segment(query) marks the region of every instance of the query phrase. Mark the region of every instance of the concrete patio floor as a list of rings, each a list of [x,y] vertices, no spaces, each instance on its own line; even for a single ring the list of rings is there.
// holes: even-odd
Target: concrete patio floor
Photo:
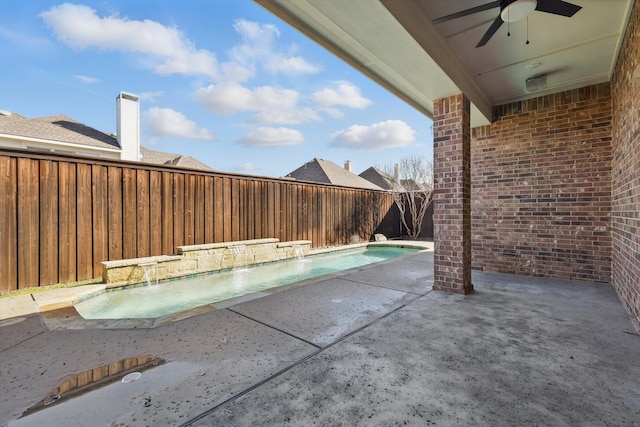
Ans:
[[[252,425],[492,425],[640,425],[640,339],[612,288],[607,285],[474,272],[475,294],[465,297],[432,292],[433,252],[424,252],[327,278],[152,329],[47,330],[38,314],[25,314],[22,322],[0,326],[0,425],[21,426],[62,425],[69,426]],[[161,357],[167,362],[144,371],[137,381],[126,383],[118,381],[71,398],[63,394],[57,402],[18,420],[23,412],[49,395],[67,376],[121,360],[145,356]]]

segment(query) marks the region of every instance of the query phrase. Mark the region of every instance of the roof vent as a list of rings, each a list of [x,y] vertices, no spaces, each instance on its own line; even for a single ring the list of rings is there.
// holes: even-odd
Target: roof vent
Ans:
[[[11,116],[12,114],[11,112],[4,110],[0,110],[0,116]]]

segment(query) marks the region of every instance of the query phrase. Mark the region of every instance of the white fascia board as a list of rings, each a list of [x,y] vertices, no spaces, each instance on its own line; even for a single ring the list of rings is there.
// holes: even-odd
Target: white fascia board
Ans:
[[[68,143],[59,141],[49,140],[38,138],[20,136],[0,133],[0,141],[7,141],[13,143],[29,142],[34,143],[39,143],[49,145],[65,147],[78,150],[79,149],[90,151],[94,151],[114,153],[120,153],[121,149],[97,147],[80,144]]]

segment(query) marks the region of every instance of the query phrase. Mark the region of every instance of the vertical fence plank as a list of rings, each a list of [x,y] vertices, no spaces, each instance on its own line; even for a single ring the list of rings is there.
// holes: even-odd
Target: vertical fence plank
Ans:
[[[272,208],[272,204],[269,203],[269,186],[267,182],[261,182],[256,183],[259,185],[258,190],[257,197],[259,198],[259,202],[261,214],[261,225],[259,230],[258,237],[261,238],[271,237],[269,234],[269,227],[270,223],[269,212]]]
[[[39,285],[42,286],[58,283],[58,168],[56,162],[41,160],[39,163],[39,214],[40,218],[39,237]]]
[[[253,196],[253,184],[254,183],[242,180],[240,183],[240,191],[243,195],[239,214],[242,219],[240,223],[240,239],[252,239],[254,234],[256,220],[255,213],[255,206]]]
[[[150,214],[150,196],[149,171],[140,169],[136,170],[136,195],[137,217],[137,257],[146,257],[151,255],[150,247],[151,243]]]
[[[174,201],[173,178],[172,173],[168,172],[162,172],[161,180],[162,206],[162,214],[161,218],[162,224],[161,228],[162,250],[162,254],[172,254],[177,253],[174,244]]]
[[[223,241],[232,241],[232,193],[231,178],[223,178]]]
[[[291,227],[290,240],[297,240],[300,238],[298,233],[300,220],[300,214],[299,199],[298,195],[299,191],[299,185],[292,185],[290,213],[289,212]]]
[[[18,289],[39,286],[39,262],[38,258],[39,232],[39,191],[38,187],[39,161],[20,158],[18,162],[18,180],[17,184],[18,192],[18,257],[19,261],[18,268]]]
[[[333,225],[333,202],[332,195],[333,189],[329,188],[324,188],[324,195],[325,205],[324,210],[325,218],[324,223],[325,229],[324,240],[325,238],[324,245],[326,246],[330,245],[332,241],[334,232]]]
[[[242,227],[245,227],[244,239],[255,239],[255,232],[256,224],[259,220],[257,213],[255,197],[255,187],[253,182],[243,182],[241,186],[245,193],[243,198],[244,202],[244,210],[241,206],[240,213],[242,220]]]
[[[101,262],[108,260],[108,172],[105,166],[99,165],[92,165],[92,184],[93,240],[93,276],[97,277],[101,276],[102,272]]]
[[[76,224],[77,220],[76,213],[76,168],[74,164],[64,162],[60,162],[58,166],[59,180],[58,190],[59,192],[59,212],[58,216],[59,220],[58,224],[59,230],[59,244],[58,251],[59,255],[58,275],[60,283],[65,283],[72,282],[77,280],[76,267],[76,253],[77,249],[76,236]]]
[[[261,224],[257,232],[258,238],[262,238],[271,237],[269,234],[269,212],[272,208],[272,204],[269,204],[269,186],[267,182],[257,182],[258,187],[256,196],[258,199],[261,220],[260,224]]]
[[[215,211],[215,206],[214,199],[215,201],[214,188],[214,177],[206,176],[204,178],[204,213],[203,217],[204,219],[204,243],[214,243],[215,227],[214,225],[216,220]]]
[[[294,196],[295,184],[290,184],[286,186],[285,199],[285,208],[282,222],[284,231],[284,240],[293,240],[292,238],[293,228],[294,230],[295,216],[292,214],[296,211],[293,207],[294,203]]]
[[[294,225],[294,218],[291,213],[295,211],[292,207],[293,202],[293,198],[295,186],[292,184],[286,186],[285,197],[284,201],[285,203],[283,215],[282,226],[284,230],[284,236],[283,234],[285,240],[292,240],[292,232]]]
[[[176,247],[185,245],[185,183],[184,174],[174,174],[173,187],[173,213],[174,223],[173,227],[174,245]]]
[[[277,233],[276,237],[282,241],[286,240],[286,222],[287,198],[289,183],[279,183],[278,187],[279,189],[279,205],[278,222]]]
[[[297,206],[297,211],[298,233],[296,239],[306,239],[306,186],[298,185],[297,188],[297,195],[298,199]]]
[[[184,195],[185,229],[185,236],[184,245],[193,245],[195,242],[195,211],[194,213],[195,205],[195,176],[191,174],[184,175]]]
[[[312,190],[312,194],[313,206],[311,210],[312,216],[312,230],[310,238],[313,242],[317,242],[319,238],[318,232],[319,230],[319,209],[321,208],[320,199],[319,189],[315,186]]]
[[[110,166],[107,171],[108,193],[107,197],[108,213],[107,221],[108,225],[108,259],[111,260],[123,259],[123,182],[122,167]]]
[[[128,259],[137,257],[137,180],[136,169],[123,168],[123,196],[122,200],[123,206],[123,258]]]
[[[306,232],[305,225],[305,216],[306,212],[305,197],[304,185],[296,185],[296,189],[297,205],[296,207],[297,211],[297,227],[296,234],[294,238],[296,240],[305,239]]]
[[[18,288],[18,246],[17,223],[17,162],[15,158],[5,157],[0,157],[0,252],[3,256],[0,256],[0,293],[17,290]]]
[[[87,164],[77,164],[77,228],[76,232],[77,240],[77,270],[78,280],[84,280],[93,278],[93,261],[92,256],[93,252],[92,243],[93,239],[92,226],[92,211],[91,188],[91,166]]]
[[[344,229],[343,218],[345,214],[344,209],[343,197],[344,193],[336,191],[335,197],[336,199],[336,210],[335,214],[336,228],[336,233],[335,240],[334,244],[341,244],[343,240],[344,234]]]
[[[305,223],[304,230],[304,240],[312,240],[312,209],[313,207],[312,202],[313,186],[303,186],[304,196],[304,219]]]
[[[278,226],[279,209],[278,196],[278,184],[273,182],[267,182],[268,200],[268,206],[267,210],[268,214],[268,228],[266,237],[275,237]]]
[[[224,204],[223,183],[224,179],[220,177],[214,177],[214,210],[215,214],[214,219],[215,219],[214,230],[214,238],[213,242],[220,242],[224,241]]]
[[[194,205],[194,244],[201,244],[205,243],[205,201],[206,197],[205,190],[205,183],[204,176],[198,174],[195,178]]]
[[[321,191],[321,205],[322,209],[320,213],[321,217],[320,219],[321,223],[321,228],[320,237],[321,241],[319,241],[315,244],[322,246],[327,246],[328,233],[328,229],[327,224],[328,219],[327,200],[328,194],[327,190],[323,188]]]
[[[149,212],[150,220],[150,255],[154,256],[163,254],[162,247],[162,236],[165,232],[162,228],[162,199],[161,176],[161,172],[157,171],[150,171],[149,180],[149,198],[150,208]]]
[[[240,187],[239,180],[233,177],[231,180],[231,240],[236,241],[240,239],[240,223],[239,219],[241,206],[240,195]]]

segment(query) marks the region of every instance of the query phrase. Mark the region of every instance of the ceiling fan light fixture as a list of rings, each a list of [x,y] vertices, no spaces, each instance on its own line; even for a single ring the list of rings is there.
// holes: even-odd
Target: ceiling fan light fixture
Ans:
[[[537,6],[537,0],[502,0],[501,5],[501,18],[503,22],[515,22],[525,18],[535,10]]]

